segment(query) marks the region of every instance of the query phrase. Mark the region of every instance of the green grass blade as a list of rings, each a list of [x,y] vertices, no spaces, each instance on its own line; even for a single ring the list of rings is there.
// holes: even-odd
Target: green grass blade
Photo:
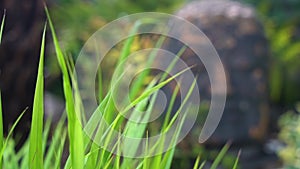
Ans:
[[[180,113],[184,116],[180,119],[178,127],[177,127],[171,142],[170,145],[170,146],[174,146],[174,147],[171,147],[171,148],[165,155],[162,161],[162,162],[161,166],[165,168],[170,168],[171,166],[171,162],[172,162],[175,150],[175,146],[182,128],[182,126],[189,111],[198,111],[197,107],[190,105],[192,104],[187,105],[187,110],[184,110],[187,112],[182,112],[183,107],[187,104],[187,101],[190,97],[195,86],[197,82],[197,80],[195,79],[192,84],[187,94],[179,108],[169,123],[163,130],[168,130],[170,129],[172,124],[174,124],[175,120],[176,120]],[[164,143],[165,140],[161,141]]]
[[[103,135],[102,134],[102,138],[110,138],[113,130],[116,127],[122,116],[121,114],[125,113],[129,110],[134,106],[136,105],[148,97],[150,97],[152,94],[178,76],[179,76],[186,71],[190,69],[191,68],[187,68],[179,72],[173,76],[160,83],[149,89],[147,89],[136,99],[129,104],[123,111],[123,112],[118,114],[118,115],[110,125]],[[106,147],[109,143],[109,139],[106,139],[105,142],[104,147]],[[114,89],[114,87],[111,88]],[[101,158],[102,160],[104,159],[102,158]]]
[[[99,105],[100,104],[103,98],[103,84],[102,71],[100,65],[97,72],[97,80],[98,84],[97,85],[98,89],[97,87],[98,91],[97,97]],[[96,55],[98,56],[100,55],[99,46],[98,47],[97,42],[95,39],[94,45],[95,43]]]
[[[32,117],[29,146],[29,168],[32,169],[42,169],[43,167],[43,131],[44,103],[44,78],[43,74],[44,62],[44,53],[45,43],[46,23],[45,25],[42,38],[40,54],[40,59],[39,63],[37,79],[35,92],[34,99]]]
[[[47,143],[48,141],[49,134],[50,130],[51,124],[52,119],[50,117],[48,120],[47,118],[45,125],[43,133],[43,144],[42,142],[43,147],[42,145],[43,150],[42,153],[43,151],[43,156],[45,156]]]
[[[80,119],[77,119],[81,116],[76,116],[76,112],[74,104],[72,89],[70,79],[69,80],[70,73],[68,70],[65,58],[61,49],[59,45],[58,40],[56,36],[55,30],[50,17],[47,7],[45,5],[45,9],[51,31],[57,57],[58,62],[61,70],[62,71],[63,81],[63,86],[66,103],[66,108],[68,120],[68,131],[70,143],[70,148],[69,146],[71,159],[72,168],[75,169],[82,169],[84,166],[84,148],[83,133],[81,125]]]
[[[20,165],[20,169],[26,169],[28,168],[29,154],[28,156],[29,146],[29,139],[27,139],[27,140],[17,154],[17,157],[18,161],[21,161]]]
[[[2,157],[5,149],[8,143],[13,132],[13,131],[17,125],[18,123],[21,119],[28,108],[28,106],[20,115],[14,123],[11,128],[5,141],[2,148],[0,153],[0,157]]]
[[[2,20],[0,32],[0,45],[2,41],[2,35],[4,28],[5,19],[6,15],[6,10],[4,9],[3,19]]]
[[[173,80],[177,77],[181,75],[186,71],[190,69],[190,67],[187,68],[179,72],[173,76],[163,81],[151,88],[142,93],[139,97],[134,100],[124,109],[122,114],[125,112],[126,112],[136,105],[137,104],[143,100],[148,97],[161,88]]]
[[[206,162],[204,162],[206,161],[202,162],[199,168],[199,169],[203,169],[204,166]]]
[[[134,36],[133,35],[137,32],[139,27],[140,27],[141,23],[142,22],[138,21],[134,24],[133,28],[130,33],[129,37],[126,41],[123,48],[122,49],[119,60],[118,61],[118,65],[126,59],[130,53],[130,49],[134,40]]]
[[[220,164],[222,160],[229,148],[230,147],[230,143],[227,143],[221,150],[215,159],[211,167],[211,169],[217,169],[218,165]]]
[[[16,157],[15,147],[15,143],[13,139],[9,140],[9,141],[7,145],[6,150],[3,156],[3,168],[12,168],[10,169],[20,168]]]
[[[165,132],[167,129],[170,122],[169,121],[171,113],[172,110],[175,103],[176,97],[179,91],[179,85],[177,85],[172,94],[169,106],[168,106],[165,118],[163,124],[162,128],[162,132]],[[180,49],[176,56],[169,65],[166,70],[163,74],[160,80],[160,82],[161,82],[166,79],[168,74],[174,67],[178,59],[186,49],[186,47],[185,46]],[[152,164],[153,168],[159,168],[161,165],[162,160],[163,156],[162,155],[158,155],[154,157],[153,160]],[[172,151],[175,151],[173,150],[172,150],[166,154],[167,157],[170,153],[172,155],[169,157],[172,157],[173,156]],[[163,149],[164,144],[161,144],[159,149]],[[165,140],[164,136],[163,138],[162,136],[161,141],[163,143]],[[173,158],[170,158],[170,159],[171,160]]]
[[[237,157],[234,164],[233,169],[237,169],[239,160],[241,154],[241,150],[239,150]]]
[[[149,157],[145,156],[143,159],[142,165],[143,163],[143,169],[148,169],[150,165],[150,161],[151,161]],[[146,155],[149,154],[149,150],[148,139],[146,141],[145,150],[146,154],[145,152]],[[150,138],[149,137],[148,129],[146,133],[146,138]]]
[[[177,127],[173,137],[170,143],[170,146],[174,146],[174,147],[173,147],[168,151],[166,153],[163,159],[161,164],[162,168],[168,169],[171,168],[171,165],[174,155],[175,152],[175,145],[177,141],[181,130],[186,117],[186,114],[189,112],[185,112],[184,111],[183,116],[180,122],[179,123],[178,127]],[[188,106],[190,107],[186,110],[189,111],[192,107],[193,106]]]
[[[94,143],[92,143],[91,147],[87,155],[86,156],[87,161],[85,167],[88,168],[95,168],[96,164],[97,166],[98,160],[99,150],[99,146]]]
[[[4,139],[3,136],[3,120],[2,105],[1,94],[1,90],[0,92],[0,150],[2,150],[3,146]],[[2,35],[4,27],[5,18],[6,10],[4,10],[3,18],[2,20],[0,34],[0,45],[2,40]],[[2,169],[2,154],[0,157],[0,166]]]
[[[167,68],[164,72],[163,74],[160,82],[166,79],[168,74],[168,72],[169,74],[174,67],[175,67],[178,60],[180,56],[184,53],[187,48],[186,46],[183,46],[176,55],[177,57],[174,58],[171,62]]]
[[[143,119],[143,121],[148,121],[153,110],[154,104],[157,97],[158,92],[157,92],[155,93],[154,93],[152,98],[151,98],[149,106],[147,108],[148,101],[150,97],[142,101],[136,106],[135,110],[132,114],[133,117],[144,116],[142,117],[138,117]],[[129,121],[126,124],[125,129],[125,133],[124,133],[127,137],[134,138],[142,138],[146,130],[147,124],[145,123],[137,123]],[[125,150],[125,151],[130,152],[130,156],[134,156],[136,153],[140,144],[140,140],[134,140],[136,141],[130,140],[125,140],[124,145],[126,145]],[[132,158],[125,158],[123,161],[121,168],[125,168],[126,166],[132,162]],[[152,83],[150,83],[148,87],[151,88],[155,85],[156,81],[157,80],[153,80]],[[146,112],[142,112],[142,115],[140,111],[144,111]]]
[[[143,83],[148,75],[149,75],[151,71],[149,69],[145,69],[147,70],[142,71],[139,77],[136,81],[134,81],[131,89],[130,90],[130,98],[135,98],[140,90],[142,89]],[[158,51],[157,50],[153,50],[150,54],[145,67],[150,67],[151,65],[154,61]],[[166,38],[163,35],[162,38],[161,36],[155,46],[156,48],[160,48],[161,47],[163,43]]]
[[[193,169],[198,169],[199,164],[200,160],[200,156],[198,156],[195,162]]]
[[[175,102],[176,97],[179,91],[179,85],[177,85],[172,94],[172,96],[166,113],[163,124],[162,129],[163,132],[166,131],[166,128],[168,125],[171,114],[172,109]],[[159,168],[160,166],[161,160],[163,156],[159,155],[158,155],[154,157],[153,156],[152,164],[153,168]],[[163,135],[163,139],[162,137],[161,142],[164,142],[165,139]],[[161,148],[162,149],[164,145],[162,143],[161,146],[160,144]]]
[[[53,168],[59,169],[61,164],[61,161],[63,160],[61,160],[64,148],[66,138],[67,132],[66,130],[63,130],[60,141],[60,144],[57,150],[55,151],[56,153],[54,165],[55,167]]]
[[[113,158],[109,158],[111,159],[107,160],[105,165],[103,169],[109,169],[112,162]]]
[[[0,150],[2,150],[3,146],[4,139],[3,136],[3,123],[2,110],[2,106],[1,91],[0,93]],[[0,166],[2,169],[2,156],[0,156]]]
[[[116,156],[114,164],[114,168],[116,169],[120,169],[121,157],[120,155],[116,155]],[[121,140],[120,142],[121,138],[121,131],[119,131],[120,135],[119,133],[119,138],[117,144],[117,153],[120,154],[121,154]]]
[[[172,94],[169,106],[168,107],[165,118],[163,124],[162,130],[165,131],[169,123],[170,118],[172,110],[176,100],[176,98],[180,88],[178,84],[175,88],[173,93]]]
[[[55,129],[55,131],[52,138],[51,143],[45,156],[44,168],[51,168],[50,166],[52,165],[52,161],[55,157],[55,152],[57,148],[61,143],[62,137],[61,133],[63,133],[64,126],[63,125],[66,118],[64,114],[59,121]],[[59,148],[58,151],[60,150]]]
[[[98,103],[102,103],[101,102],[103,98],[103,83],[102,72],[101,68],[99,68],[97,73],[98,87]]]

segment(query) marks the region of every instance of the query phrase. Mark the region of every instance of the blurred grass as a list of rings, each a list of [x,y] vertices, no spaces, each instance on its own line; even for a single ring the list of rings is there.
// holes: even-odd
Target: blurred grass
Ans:
[[[4,139],[3,136],[3,125],[0,125],[0,149],[2,152]],[[5,15],[5,10],[4,12],[1,25],[0,36],[0,45],[2,40],[2,35],[4,27],[5,17],[6,13]],[[3,120],[2,116],[3,118],[2,107],[1,91],[0,89],[0,91],[0,124],[3,124]],[[0,166],[2,166],[2,154],[0,157]]]
[[[40,53],[40,58],[38,70],[32,115],[31,129],[29,138],[17,153],[15,150],[15,140],[11,139],[10,137],[14,129],[26,110],[20,115],[13,125],[5,140],[3,136],[3,132],[0,131],[0,142],[1,150],[0,159],[4,159],[2,166],[4,168],[17,168],[24,169],[31,168],[35,169],[50,168],[60,168],[63,162],[62,156],[67,134],[69,143],[69,157],[64,167],[67,169],[71,168],[75,169],[92,168],[114,168],[118,169],[137,168],[159,168],[170,169],[173,160],[175,148],[175,144],[181,130],[185,116],[181,118],[176,130],[175,134],[169,145],[170,150],[166,152],[153,157],[147,156],[140,159],[129,158],[116,155],[111,152],[106,151],[107,144],[112,141],[111,131],[117,129],[127,136],[139,138],[146,134],[148,138],[148,131],[145,124],[140,124],[122,120],[121,114],[125,113],[130,109],[134,107],[138,110],[145,110],[146,116],[142,117],[147,119],[152,111],[158,90],[180,75],[188,69],[185,69],[171,77],[167,78],[166,74],[156,77],[145,89],[143,85],[135,85],[134,92],[141,93],[139,96],[135,94],[131,94],[134,98],[130,105],[124,108],[123,112],[115,116],[115,109],[112,100],[112,95],[115,89],[111,87],[105,96],[100,98],[101,102],[96,112],[96,115],[100,112],[110,120],[110,127],[106,129],[102,128],[102,124],[93,123],[97,116],[92,116],[87,123],[99,125],[97,131],[97,137],[104,139],[104,147],[101,147],[91,140],[83,131],[82,124],[84,120],[81,117],[82,109],[81,97],[77,85],[76,79],[73,73],[73,63],[64,54],[59,44],[51,18],[47,8],[45,9],[56,53],[56,58],[63,76],[63,86],[66,104],[66,115],[63,116],[54,130],[53,135],[49,135],[51,122],[48,120],[44,125],[44,91],[44,54],[45,46],[46,24],[43,32]],[[168,130],[183,109],[179,108],[173,117],[168,116],[164,121],[161,130],[162,133]],[[144,151],[150,154],[154,151],[162,151],[167,140],[163,136],[154,147],[150,147],[146,146]],[[214,162],[214,166],[218,166],[229,147],[227,144],[221,151],[219,155]],[[175,97],[179,90],[177,86],[172,97],[171,103],[168,108],[168,114],[170,114],[171,106],[174,105]],[[128,56],[130,45],[126,45],[122,52],[126,53],[122,55],[120,63]],[[128,143],[132,147],[127,147],[131,155],[136,155],[138,147],[133,147],[132,143]],[[187,100],[196,84],[195,80],[181,106],[185,105]],[[204,162],[200,164],[200,160],[198,157],[194,168],[203,168]],[[114,149],[120,153],[120,139],[114,144]],[[139,76],[140,81],[144,81],[148,76]],[[66,118],[68,120],[67,129],[65,128],[64,122]],[[3,126],[3,121],[0,117],[0,130]],[[4,16],[0,32],[2,33],[4,22]],[[2,117],[1,102],[1,95],[0,98],[0,113]],[[175,64],[170,64],[168,70],[172,69]],[[185,49],[184,47],[178,54],[180,56]],[[158,41],[157,46],[161,45],[162,41]],[[138,116],[137,111],[131,115]],[[135,142],[136,146],[141,142]],[[127,44],[131,43],[129,38]],[[115,82],[111,82],[113,87]],[[99,90],[103,90],[100,85]],[[47,139],[51,138],[50,143]],[[188,105],[192,109],[193,107]]]
[[[272,101],[281,104],[285,106],[293,106],[300,98],[300,91],[298,86],[300,85],[300,79],[298,75],[300,71],[300,58],[299,60],[300,52],[298,49],[300,48],[300,38],[299,34],[300,28],[300,19],[299,21],[300,13],[300,1],[283,1],[263,0],[259,1],[253,0],[240,0],[251,4],[256,8],[265,30],[267,38],[270,44],[271,53],[270,64],[270,76],[269,81],[270,87],[270,96]]]

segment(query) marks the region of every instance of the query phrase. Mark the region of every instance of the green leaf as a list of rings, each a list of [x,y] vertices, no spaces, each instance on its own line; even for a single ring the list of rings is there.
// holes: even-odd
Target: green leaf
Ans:
[[[2,157],[5,149],[7,145],[10,140],[10,138],[12,134],[13,130],[14,130],[18,123],[21,119],[28,108],[27,108],[24,110],[23,111],[14,123],[11,128],[5,141],[2,148],[0,153],[0,157]]]
[[[2,41],[2,35],[4,28],[5,19],[6,15],[6,10],[4,10],[3,19],[2,20],[0,32],[0,45]]]
[[[199,164],[200,160],[200,156],[198,156],[195,162],[193,169],[198,169]]]
[[[65,143],[61,141],[66,139],[60,134],[64,132],[64,127],[63,125],[66,118],[64,114],[59,121],[56,127],[53,135],[51,141],[51,143],[45,156],[45,159],[44,168],[52,168],[53,163],[52,163],[55,158],[55,152],[57,151],[59,155],[62,150],[61,148],[60,150],[60,145]],[[60,164],[60,160],[62,159],[58,159]]]
[[[150,101],[150,105],[147,107],[150,97],[147,98],[138,103],[134,111],[133,111],[131,116],[135,118],[144,119],[141,121],[148,121],[153,110],[155,101],[157,97],[158,92],[155,92],[152,97]],[[146,130],[147,124],[148,123],[139,123],[128,121],[126,124],[124,131],[126,131],[123,133],[127,136],[125,137],[134,138],[142,138]],[[140,140],[125,140],[124,142],[125,148],[124,146],[125,151],[129,152],[131,154],[128,156],[134,156],[136,153],[140,144]],[[125,168],[132,160],[131,158],[125,158],[121,167],[121,168]],[[153,80],[152,83],[149,84],[148,88],[152,88],[155,84],[157,80]],[[145,112],[140,112],[140,111],[144,111]]]
[[[55,152],[56,152],[55,164],[54,165],[55,167],[53,168],[59,169],[60,169],[60,168],[62,161],[63,160],[61,160],[64,148],[66,138],[67,132],[67,130],[63,130],[60,141],[60,144],[58,148]]]
[[[46,29],[46,23],[45,25],[42,38],[42,40],[40,54],[40,59],[39,63],[37,79],[35,92],[34,99],[32,117],[29,146],[29,168],[32,169],[42,169],[43,167],[43,130],[44,102],[44,78],[43,74],[44,60],[45,37]]]
[[[221,150],[215,159],[211,167],[211,169],[217,169],[218,165],[222,162],[221,161],[225,155],[229,148],[230,147],[230,143],[229,143],[225,144],[225,145]]]
[[[3,136],[3,123],[2,110],[2,106],[1,91],[0,93],[0,150],[2,150],[3,146],[4,139]],[[0,167],[2,167],[2,156],[0,156]]]
[[[203,169],[204,165],[205,165],[205,161],[203,162],[202,162],[199,168],[199,169]]]
[[[1,91],[0,92],[0,150],[2,150],[3,146],[4,139],[3,136],[3,119],[2,106]],[[4,10],[3,18],[2,20],[0,34],[0,44],[1,44],[3,29],[4,28],[5,16],[6,11]],[[0,166],[2,169],[2,155],[1,153],[0,160]]]
[[[237,157],[234,164],[233,169],[237,169],[239,160],[241,154],[241,150],[239,150]]]
[[[79,110],[75,110],[75,108],[71,84],[69,77],[71,74],[68,70],[65,58],[61,49],[58,42],[53,24],[52,23],[47,7],[45,5],[45,9],[52,35],[54,45],[59,65],[62,72],[63,80],[63,86],[66,103],[66,109],[68,121],[68,132],[70,144],[69,150],[70,150],[71,161],[72,167],[74,169],[82,169],[84,166],[84,147],[82,126],[79,118],[81,117],[76,115],[76,111],[81,111]]]

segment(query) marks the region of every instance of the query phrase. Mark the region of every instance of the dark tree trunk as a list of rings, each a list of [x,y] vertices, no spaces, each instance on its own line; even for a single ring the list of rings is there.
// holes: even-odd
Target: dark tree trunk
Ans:
[[[37,70],[42,31],[45,20],[45,16],[43,8],[43,0],[2,0],[0,3],[1,14],[5,8],[6,10],[6,17],[2,43],[0,47],[0,88],[2,93],[4,130],[7,133],[11,125],[18,117],[23,110],[28,106],[28,109],[16,129],[15,133],[20,133],[21,139],[21,143],[27,137],[30,125],[33,99]]]

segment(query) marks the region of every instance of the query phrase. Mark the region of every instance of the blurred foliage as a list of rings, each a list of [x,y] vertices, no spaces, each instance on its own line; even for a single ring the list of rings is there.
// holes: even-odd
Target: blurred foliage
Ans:
[[[52,2],[50,12],[57,27],[57,31],[59,38],[60,44],[65,52],[70,56],[76,58],[84,44],[91,35],[107,23],[123,15],[146,11],[151,11],[147,3],[152,3],[152,1],[142,1],[137,3],[133,0],[81,0],[64,0]],[[62,90],[57,79],[61,78],[59,68],[55,60],[55,57],[46,57],[46,71],[51,73],[47,80],[47,90],[58,95],[62,96]],[[107,68],[113,68],[115,65],[123,44],[121,41],[115,48],[110,51],[109,56],[109,61],[103,60],[102,65],[105,75],[103,83],[108,84],[107,78],[111,75],[113,70]],[[170,12],[180,4],[182,0],[178,0],[172,1],[168,0],[164,0],[160,3],[156,3],[150,8],[154,11]],[[137,40],[131,48],[131,51],[135,51],[139,49],[143,48],[144,44],[138,43],[145,40]],[[53,49],[48,51],[52,52],[55,50]],[[103,89],[107,89],[106,84]],[[50,53],[50,55],[54,55],[54,53]]]
[[[261,18],[264,25],[267,36],[270,43],[271,53],[270,77],[270,89],[271,99],[276,102],[286,105],[292,105],[298,100],[300,100],[300,90],[298,86],[300,85],[300,79],[298,75],[300,72],[300,21],[300,0],[263,0],[259,1],[255,0],[242,0],[245,2],[252,4],[257,10]]]
[[[298,75],[300,72],[300,61],[299,57],[300,53],[300,0],[239,0],[248,3],[254,6],[258,12],[266,31],[266,34],[269,41],[271,50],[270,77],[270,96],[273,101],[285,105],[292,105],[298,100],[300,100],[300,90],[298,87],[300,84],[300,79]],[[84,43],[93,33],[107,23],[119,17],[129,14],[140,12],[148,12],[146,11],[173,13],[177,9],[181,7],[186,0],[125,0],[63,0],[57,1],[52,6],[52,11],[55,22],[59,29],[59,34],[63,48],[67,51],[74,57],[76,57]]]
[[[61,1],[56,1],[51,5],[51,9],[50,11],[54,21],[58,28],[57,32],[60,38],[60,44],[66,52],[74,58],[76,58],[84,44],[91,35],[107,23],[122,16],[139,12],[160,12],[171,13],[181,6],[184,0],[146,0],[142,1],[134,0],[63,0]],[[46,62],[47,68],[52,73],[49,81],[56,82],[54,83],[50,83],[48,89],[56,93],[58,86],[56,80],[60,75],[58,66],[55,61],[55,57],[48,57]],[[109,57],[109,61],[103,61],[103,69],[108,71],[108,69],[113,67],[122,47],[122,41],[117,47],[110,52]],[[147,43],[146,40],[142,40],[138,39],[132,46],[132,52],[142,48],[145,45],[140,43],[141,41]],[[112,72],[102,72],[108,75]]]
[[[122,16],[129,14],[140,12],[156,12],[173,13],[182,6],[185,0],[146,0],[142,1],[134,0],[62,0],[52,5],[51,13],[54,19],[53,19],[58,28],[58,32],[60,39],[60,43],[68,54],[76,58],[82,47],[89,37],[96,31],[109,22]],[[211,153],[207,152],[203,153],[205,149],[196,142],[188,144],[191,147],[180,147],[180,150],[176,150],[177,159],[172,162],[179,168],[183,168],[194,164],[194,157],[202,153],[207,155],[202,157],[201,158],[211,161],[219,154],[214,151]],[[108,83],[111,79],[113,71],[111,68],[115,67],[116,62],[125,41],[121,41],[106,55],[110,57],[105,57],[101,64],[103,77],[104,91],[108,89]],[[154,47],[156,42],[159,40],[157,36],[142,35],[144,36],[136,36],[131,47],[131,53],[139,50]],[[226,155],[222,161],[222,167],[231,168],[237,155]],[[54,61],[48,60],[48,68],[59,70],[57,65],[53,65]],[[208,108],[208,104],[206,107],[200,106],[205,110],[201,110],[206,112]],[[51,70],[51,72],[58,72],[60,71]],[[199,131],[197,131],[198,136]]]
[[[58,27],[60,31],[59,33],[62,40],[62,44],[65,50],[76,56],[86,40],[97,30],[106,24],[106,23],[125,15],[141,12],[159,12],[172,13],[176,9],[182,5],[183,0],[139,0],[62,0],[53,5],[52,6],[52,11],[54,16],[54,20]]]
[[[300,103],[298,103],[295,111],[290,111],[283,115],[279,121],[279,125],[281,129],[279,136],[279,138],[285,142],[286,146],[286,147],[279,152],[279,155],[282,159],[286,169],[298,169],[300,165],[300,115],[295,113],[295,112],[299,113],[300,111]]]
[[[300,0],[263,0],[259,1],[253,0],[243,0],[255,6],[264,25],[267,37],[270,43],[271,53],[270,81],[271,99],[275,102],[290,106],[296,104],[295,110],[288,111],[287,113],[283,114],[279,121],[280,132],[279,137],[286,145],[279,153],[279,155],[283,161],[284,168],[291,169],[298,169],[300,165],[300,103],[296,102],[300,100],[300,79],[299,75],[300,71],[300,6]]]

